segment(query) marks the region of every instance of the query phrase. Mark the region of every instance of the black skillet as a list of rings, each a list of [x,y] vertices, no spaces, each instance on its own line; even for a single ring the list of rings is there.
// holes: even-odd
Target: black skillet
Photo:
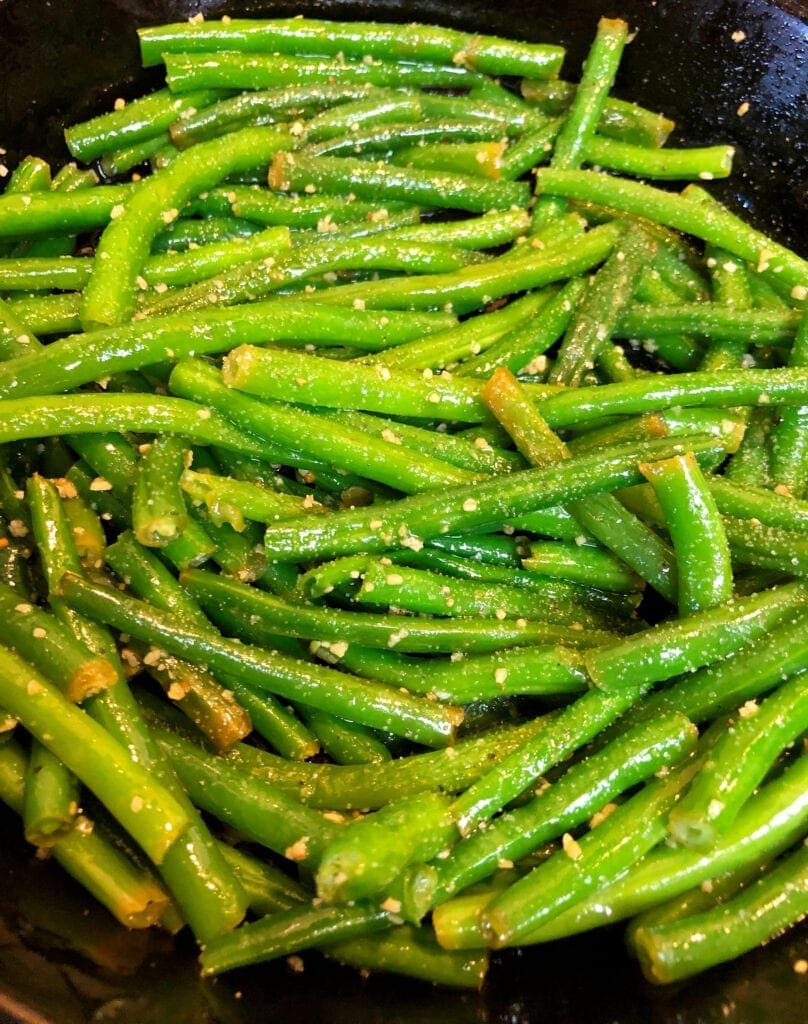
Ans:
[[[421,20],[536,40],[562,42],[569,50],[567,73],[576,75],[600,14],[622,15],[639,31],[624,60],[616,91],[667,113],[681,125],[674,141],[695,144],[729,140],[738,147],[735,176],[712,190],[738,211],[804,253],[808,247],[808,9],[804,0],[499,0],[385,0],[365,2],[314,0],[275,4],[241,0],[0,0],[0,141],[9,167],[28,152],[62,162],[61,126],[110,107],[115,96],[133,96],[156,79],[138,69],[135,26],[183,18],[202,10],[210,14],[307,14],[400,21]],[[209,984],[198,981],[191,942],[173,946],[160,936],[124,932],[48,864],[35,862],[16,836],[16,821],[0,816],[0,1021],[52,1024],[355,1024],[697,1024],[808,1024],[808,978],[794,972],[793,963],[808,953],[808,932],[805,927],[743,958],[682,985],[659,990],[647,984],[623,952],[620,928],[496,958],[482,994],[457,994],[382,975],[364,980],[311,954],[301,975],[282,963],[243,971]]]

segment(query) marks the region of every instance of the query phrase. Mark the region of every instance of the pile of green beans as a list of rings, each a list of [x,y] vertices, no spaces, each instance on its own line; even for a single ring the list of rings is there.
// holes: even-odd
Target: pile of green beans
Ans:
[[[430,26],[225,18],[143,29],[143,66],[165,64],[167,86],[65,131],[72,162],[57,173],[31,156],[11,172],[0,205],[0,799],[21,817],[26,840],[44,848],[126,927],[191,928],[207,975],[312,949],[362,969],[390,970],[454,987],[480,987],[491,949],[543,942],[630,916],[629,946],[651,981],[675,981],[750,950],[808,915],[808,755],[808,262],[718,204],[699,183],[731,173],[732,147],[668,148],[669,120],[611,94],[629,26],[603,18],[577,84],[558,79],[563,49]],[[678,192],[646,180],[692,182]]]

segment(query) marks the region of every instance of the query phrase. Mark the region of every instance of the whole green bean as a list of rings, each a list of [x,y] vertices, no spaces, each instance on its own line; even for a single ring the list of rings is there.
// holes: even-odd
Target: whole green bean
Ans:
[[[141,57],[145,66],[160,62],[164,52],[205,52],[226,49],[244,52],[283,52],[357,56],[392,57],[409,60],[457,63],[490,74],[524,74],[534,78],[554,77],[561,65],[564,50],[559,46],[518,42],[484,34],[470,35],[461,31],[428,25],[386,25],[373,22],[342,22],[302,18],[255,21],[234,18],[226,24],[208,21],[201,25],[177,24],[140,30]]]
[[[202,89],[251,90],[266,89],[303,83],[329,83],[342,81],[394,88],[463,88],[482,80],[479,74],[457,65],[414,64],[401,61],[350,61],[312,57],[260,53],[246,56],[237,52],[193,53],[165,54],[166,80],[172,92],[179,93]]]

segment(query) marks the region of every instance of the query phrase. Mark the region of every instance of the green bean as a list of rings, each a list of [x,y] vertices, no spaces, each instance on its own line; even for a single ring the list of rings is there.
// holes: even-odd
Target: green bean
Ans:
[[[514,241],[527,230],[529,223],[529,216],[526,211],[519,209],[493,211],[471,218],[448,221],[428,222],[407,227],[398,228],[396,237],[401,240],[417,242],[432,242],[439,241],[462,248],[485,249],[497,247]]]
[[[24,318],[20,318],[17,311],[3,299],[0,299],[0,362],[27,354],[32,349],[39,350],[40,344],[35,332],[29,327]]]
[[[775,484],[788,488],[794,497],[805,497],[808,492],[808,473],[805,468],[806,456],[808,452],[808,407],[803,406],[780,409],[780,421],[773,429],[771,439],[772,478]],[[789,366],[808,366],[808,315],[803,314],[789,358]]]
[[[353,764],[376,763],[392,759],[389,750],[370,730],[319,710],[301,706],[300,712],[306,723],[318,739],[323,749],[336,764]]]
[[[726,306],[747,309],[754,309],[754,301],[749,283],[750,274],[746,267],[722,249],[714,246],[705,246],[705,261],[710,271],[711,287],[714,302]]]
[[[281,870],[225,842],[219,842],[219,848],[225,860],[233,870],[249,897],[251,911],[260,914],[266,914],[281,910],[287,910],[306,901],[308,897],[306,890]]]
[[[362,128],[357,124],[348,131],[343,126],[342,133],[317,142],[309,142],[299,151],[305,158],[336,157],[354,157],[358,155],[383,155],[392,151],[391,163],[395,165],[456,173],[467,177],[500,178],[499,158],[504,147],[501,127],[489,122],[464,118],[452,119],[424,119],[414,123],[411,116],[400,123],[386,118]]]
[[[482,377],[488,378],[494,369],[503,366],[515,373],[527,368],[559,339],[566,329],[586,286],[581,278],[572,278],[542,308],[539,315],[526,324],[515,327],[480,354],[464,360],[455,371],[459,376]]]
[[[516,141],[509,144],[501,158],[501,174],[505,179],[513,180],[520,177],[548,159],[563,122],[559,117],[546,123],[538,125]]]
[[[564,847],[493,899],[483,912],[481,927],[487,942],[495,948],[514,944],[579,901],[584,896],[597,891],[610,881],[623,876],[664,837],[667,813],[697,768],[692,757],[659,778],[655,779],[611,813],[603,822],[583,835],[579,841],[565,842]]]
[[[248,684],[232,676],[223,675],[227,685],[234,693],[239,703],[250,716],[254,730],[284,757],[298,761],[304,761],[320,752],[320,741],[309,728],[300,721],[294,711],[265,691],[251,688]]]
[[[34,235],[74,234],[104,226],[109,220],[115,207],[125,204],[135,191],[131,185],[111,185],[103,188],[80,190],[69,193],[59,193],[3,194],[0,198],[0,238],[23,238]]]
[[[438,313],[373,312],[360,309],[347,310],[287,300],[254,304],[244,309],[210,310],[201,315],[174,314],[157,320],[67,337],[15,362],[14,372],[0,364],[0,393],[5,397],[48,394],[84,384],[125,370],[140,369],[160,361],[169,352],[177,359],[194,354],[213,354],[231,349],[238,340],[260,344],[271,342],[312,342],[325,345],[351,343],[371,351],[451,328],[457,321],[450,314]]]
[[[425,792],[389,804],[380,810],[357,819],[335,836],[323,852],[316,874],[317,892],[325,901],[342,903],[358,899],[383,896],[393,881],[408,864],[431,859],[452,840],[454,827],[448,811],[452,799],[444,794]]]
[[[269,446],[243,434],[216,412],[190,401],[147,394],[128,394],[124,405],[117,394],[93,394],[85,393],[54,396],[36,399],[23,398],[0,401],[0,443],[34,437],[57,436],[63,432],[66,422],[74,434],[114,431],[158,432],[175,433],[201,444],[214,444],[246,454],[260,457],[268,454]]]
[[[322,950],[328,957],[364,970],[376,970],[391,971],[437,984],[458,988],[480,988],[487,970],[487,954],[478,955],[440,949],[426,929],[419,929],[407,924],[366,938],[360,937],[331,943]]]
[[[684,149],[662,148],[651,148],[609,138],[592,135],[583,145],[583,155],[586,162],[600,167],[643,178],[672,179],[712,179],[725,178],[731,173],[734,150],[732,146],[722,145]]]
[[[246,519],[268,523],[277,519],[307,512],[320,515],[326,511],[323,506],[312,500],[308,506],[304,500],[244,481],[186,469],[181,476],[181,487],[195,503],[204,503],[213,522],[219,524],[226,522],[238,531],[243,530]]]
[[[154,649],[144,648],[134,645],[146,672],[160,684],[169,698],[210,742],[215,750],[226,751],[252,732],[252,724],[249,716],[231,690],[225,690],[216,679],[203,669]]]
[[[723,604],[731,598],[733,591],[732,570],[729,543],[707,480],[693,457],[687,454],[670,460],[640,464],[641,472],[651,484],[664,513],[676,556],[678,584],[678,604],[680,616],[691,615]]]
[[[127,928],[143,928],[157,923],[168,903],[168,896],[149,872],[137,866],[111,842],[107,840],[88,818],[81,816],[78,827],[60,837],[54,845],[52,853],[61,866],[105,906]],[[0,798],[18,814],[22,813],[27,762],[25,754],[13,739],[0,747]]]
[[[551,695],[566,693],[579,694],[586,686],[586,676],[582,669],[582,658],[575,650],[559,646],[533,646],[463,657],[454,661],[415,659],[385,651],[350,644],[338,660],[350,671],[419,693],[432,694],[436,699],[459,704],[516,694]],[[335,657],[332,644],[327,647],[328,660]]]
[[[124,206],[123,211],[107,226],[97,246],[93,275],[83,294],[81,313],[84,329],[122,323],[135,312],[136,279],[140,275],[154,237],[161,226],[174,220],[185,202],[207,188],[214,186],[225,176],[268,160],[274,150],[290,145],[291,136],[272,128],[257,128],[234,133],[227,147],[221,147],[218,141],[203,143],[182,154],[162,173],[146,180]]]
[[[81,329],[78,312],[80,296],[76,293],[11,298],[4,304],[9,313],[24,323],[28,332],[32,332],[35,336],[73,332]]]
[[[261,53],[245,56],[237,52],[222,52],[215,54],[193,53],[170,53],[165,55],[166,80],[173,93],[181,93],[199,89],[256,90],[306,83],[330,83],[342,81],[394,88],[465,88],[481,79],[480,75],[463,67],[390,61],[350,61],[312,57]]]
[[[547,579],[542,588],[525,589],[513,584],[456,579],[420,568],[409,568],[399,564],[391,566],[371,560],[364,567],[362,584],[354,595],[359,604],[383,605],[433,616],[470,617],[478,616],[502,620],[510,618],[536,620],[580,627],[607,628],[616,624],[612,616],[587,606],[586,596]]]
[[[550,577],[573,581],[607,590],[632,592],[642,588],[644,584],[641,578],[608,552],[595,547],[559,542],[533,542],[530,547],[530,556],[522,561],[524,568]]]
[[[64,513],[77,554],[82,565],[89,569],[96,568],[103,563],[103,556],[107,541],[100,519],[96,513],[83,498],[77,494],[73,497],[66,497],[63,501]],[[67,493],[72,493],[68,484]]]
[[[802,609],[805,593],[802,583],[793,583],[773,588],[745,599],[731,599],[722,605],[669,623],[664,623],[619,642],[614,647],[587,653],[587,666],[594,683],[608,692],[654,683],[684,672],[691,672],[733,653],[748,641],[758,639],[780,621]]]
[[[808,680],[803,673],[786,681],[758,707],[747,704],[741,709],[741,717],[734,722],[716,745],[709,760],[695,777],[688,791],[670,815],[670,831],[677,841],[696,849],[709,848],[732,823],[746,800],[751,796],[783,749],[798,739],[808,726]]]
[[[656,220],[667,226],[703,239],[753,263],[759,272],[770,271],[775,274],[784,287],[795,288],[804,286],[808,269],[800,257],[744,223],[720,207],[706,207],[683,196],[676,195],[650,186],[588,171],[577,171],[547,168],[537,172],[537,193],[594,201],[636,215]]]
[[[194,662],[204,662],[213,672],[234,676],[281,697],[303,702],[364,725],[396,730],[418,742],[441,745],[450,740],[463,713],[452,707],[431,706],[429,702],[395,693],[345,674],[221,638],[211,631],[198,629],[167,613],[157,616],[149,605],[78,578],[75,574],[67,573],[60,584],[61,595],[72,605],[96,618],[114,620],[106,622]]]
[[[32,745],[26,776],[23,806],[23,821],[26,841],[40,847],[51,847],[76,825],[79,807],[79,790],[77,780],[52,753],[35,740]]]
[[[302,191],[307,187],[328,193],[346,190],[366,199],[401,199],[426,205],[460,209],[481,213],[493,209],[507,209],[514,205],[525,207],[529,198],[529,191],[525,183],[496,181],[488,183],[477,177],[387,166],[382,170],[362,160],[344,157],[310,157],[302,153],[279,153],[274,157],[269,174],[270,187],[283,191]]]
[[[683,373],[666,377],[664,383],[655,375],[595,388],[568,389],[550,396],[539,403],[542,414],[552,428],[577,426],[616,414],[635,414],[673,407],[721,407],[743,405],[768,405],[778,402],[790,405],[801,405],[808,388],[808,372],[799,369],[751,370]]]
[[[212,304],[228,305],[260,298],[315,275],[345,270],[408,270],[414,275],[446,272],[480,262],[482,258],[475,253],[441,244],[421,244],[400,242],[392,233],[380,238],[374,234],[366,238],[336,238],[298,247],[269,260],[250,260],[235,268],[226,278],[216,277],[199,281],[184,288],[145,303],[141,312],[150,316],[207,307]]]
[[[670,848],[663,845],[644,858],[634,871],[566,912],[527,938],[527,942],[546,941],[561,935],[569,935],[606,922],[612,923],[641,912],[704,882],[758,860],[766,854],[769,860],[803,837],[808,813],[808,762],[802,757],[749,800],[734,823],[709,852],[695,851],[684,847]]]
[[[76,638],[51,614],[29,603],[22,602],[14,589],[0,584],[0,610],[4,623],[4,640],[16,650],[21,658],[29,660],[51,681],[55,684],[68,701],[77,703],[110,687],[115,681],[114,667],[106,658],[97,656]]]
[[[365,84],[315,82],[248,92],[221,101],[192,116],[175,122],[171,129],[172,139],[179,148],[252,124],[271,123],[304,117],[312,118],[305,126],[306,138],[328,137],[330,129],[342,134],[346,120],[341,120],[338,129],[335,125],[336,117],[361,121],[367,116],[400,116],[407,110],[418,109],[417,93],[407,97],[391,90],[384,90]]]
[[[656,982],[676,981],[734,957],[780,934],[784,929],[803,919],[808,912],[808,849],[803,842],[792,855],[783,858],[740,894],[711,910],[685,917],[682,921],[641,928],[635,933],[635,948],[646,976]]]
[[[444,333],[409,342],[363,360],[400,368],[423,369],[442,369],[469,355],[479,355],[512,330],[533,320],[554,296],[553,289],[545,289],[524,296],[509,303],[501,309],[466,319],[464,322]]]
[[[308,861],[314,865],[318,863],[323,851],[340,829],[318,812],[306,807],[276,787],[252,777],[248,773],[220,758],[213,760],[205,751],[176,734],[155,726],[152,730],[194,803],[207,812],[236,828],[248,839],[294,861]]]
[[[598,354],[609,342],[615,320],[630,299],[643,266],[652,259],[656,251],[656,243],[642,228],[630,227],[617,243],[615,249],[594,277],[589,288],[583,295],[566,331],[558,351],[555,364],[549,376],[550,381],[572,387],[579,387],[585,374],[592,369]]]
[[[639,106],[613,97],[606,97],[596,128],[598,135],[641,146],[657,148],[663,146],[675,126],[673,122],[662,115]],[[575,94],[576,85],[559,79],[547,81],[524,79],[521,84],[521,92],[525,99],[548,116],[555,116],[562,113],[567,109]]]
[[[261,231],[261,225],[252,220],[231,215],[230,204],[226,204],[227,214],[221,216],[205,215],[203,219],[195,219],[190,216],[182,216],[152,239],[152,253],[156,254],[187,251],[196,246],[209,245],[251,236]],[[190,214],[194,204],[189,204],[183,212]],[[203,205],[200,200],[195,205]]]
[[[139,542],[151,547],[163,547],[180,537],[187,523],[188,517],[180,484],[188,445],[182,438],[171,436],[162,436],[155,439],[142,456],[139,464],[134,487],[132,517],[134,535]]]
[[[481,384],[448,378],[444,375],[435,375],[428,369],[423,374],[410,369],[376,363],[361,364],[356,361],[341,365],[337,374],[331,361],[305,353],[243,345],[232,350],[223,360],[222,377],[227,387],[254,394],[262,398],[347,409],[358,409],[387,415],[477,421],[484,418],[484,406],[480,400]]]
[[[804,576],[808,571],[808,545],[804,534],[790,530],[785,530],[775,526],[764,526],[751,519],[738,520],[724,515],[722,522],[733,555],[737,562],[771,568],[793,575]]]
[[[218,98],[218,93],[211,91],[202,91],[186,94],[180,97],[174,96],[166,89],[162,89],[127,103],[121,108],[73,126],[65,130],[65,140],[72,155],[86,163],[100,156],[113,148],[118,148],[148,139],[164,130],[185,112],[206,106]]]
[[[249,236],[187,250],[183,253],[168,255],[153,255],[148,257],[143,267],[143,279],[160,294],[169,286],[185,286],[218,273],[227,272],[230,267],[255,259],[265,259],[276,255],[289,248],[291,241],[288,229],[281,227],[270,227]]]
[[[101,171],[106,178],[113,178],[121,176],[134,167],[152,161],[170,145],[171,137],[167,131],[163,131],[153,136],[133,143],[127,146],[116,147],[103,153],[98,162]]]
[[[411,546],[446,533],[477,529],[507,521],[542,507],[550,508],[600,491],[616,489],[638,480],[637,460],[667,457],[685,450],[716,451],[714,443],[693,437],[682,443],[668,439],[624,446],[570,459],[561,464],[484,480],[474,484],[405,498],[394,505],[337,512],[314,523],[308,518],[304,534],[294,520],[270,525],[265,536],[267,554],[282,560],[310,556],[323,558],[362,551],[370,553]]]
[[[747,421],[742,441],[725,470],[725,476],[734,482],[757,487],[772,487],[771,472],[771,452],[770,437],[774,421],[774,410],[762,407],[744,411]]]
[[[143,848],[152,860],[159,864],[190,823],[187,815],[174,797],[142,767],[130,761],[127,752],[99,726],[61,696],[56,689],[32,668],[6,648],[0,648],[2,705],[13,714],[93,792]]]
[[[26,156],[13,171],[5,188],[5,194],[22,194],[49,190],[51,186],[51,170],[47,162],[34,156]]]
[[[359,936],[363,936],[387,929],[392,923],[388,912],[371,904],[358,903],[351,906],[310,905],[272,914],[239,929],[230,937],[224,937],[207,944],[200,958],[203,976],[215,975],[227,970],[288,955],[297,951]]]
[[[628,24],[622,20],[601,18],[598,24],[597,33],[584,64],[581,80],[572,99],[554,147],[552,165],[558,168],[572,168],[580,163],[589,138],[593,135],[601,117],[606,98],[613,84],[628,32]]]
[[[512,622],[495,618],[489,620],[410,618],[403,621],[401,615],[360,613],[288,603],[266,593],[258,593],[233,581],[204,572],[190,571],[183,575],[183,584],[210,612],[229,607],[252,617],[252,625],[268,629],[272,632],[306,639],[354,642],[373,647],[394,648],[401,652],[426,653],[444,653],[456,650],[488,651],[507,646],[522,646],[539,643],[559,643],[573,645],[580,642],[581,631],[572,627],[518,619]],[[610,635],[600,630],[590,630],[586,641],[603,642]]]
[[[693,748],[697,737],[696,729],[682,716],[672,715],[628,729],[601,751],[592,754],[572,767],[556,782],[545,788],[526,804],[501,815],[484,830],[475,832],[455,846],[448,857],[434,861],[436,875],[428,906],[436,906],[465,888],[493,874],[507,862],[519,860],[533,852],[543,843],[573,829],[608,806],[615,797],[679,760]]]
[[[213,210],[243,218],[264,225],[282,225],[297,229],[309,228],[324,232],[328,232],[342,225],[364,220],[370,223],[384,223],[391,214],[414,209],[410,204],[387,203],[382,206],[373,202],[361,202],[355,198],[306,194],[295,196],[284,195],[264,189],[232,185],[223,190],[212,190],[205,200],[198,200],[191,207],[207,214]]]
[[[475,443],[468,439],[446,432],[438,432],[382,416],[352,411],[320,409],[319,414],[332,422],[363,430],[395,444],[400,444],[426,455],[430,454],[459,468],[480,474],[508,473],[522,466],[522,459],[518,454],[486,444]]]
[[[589,270],[603,261],[612,249],[620,230],[617,224],[603,224],[586,233],[571,251],[567,237],[547,245],[544,249],[521,247],[479,265],[467,267],[449,274],[438,274],[344,285],[315,293],[311,301],[352,305],[358,299],[369,308],[412,309],[432,308],[444,309],[448,307],[458,314],[469,312],[503,296],[543,286]]]
[[[674,306],[635,306],[618,317],[615,334],[620,337],[652,337],[680,331],[699,334],[719,341],[749,344],[790,344],[799,321],[799,313],[793,310],[743,310],[736,308],[724,308],[709,303],[687,303]],[[722,367],[716,366],[711,369],[732,369],[732,366]]]
[[[198,361],[185,361],[177,365],[170,379],[170,389],[176,394],[202,398],[252,437],[265,439],[269,445],[284,445],[287,459],[304,465],[311,458],[332,463],[346,470],[357,472],[406,492],[416,492],[441,486],[466,483],[476,479],[477,475],[455,467],[434,457],[421,454],[418,458],[406,448],[382,438],[377,440],[364,432],[346,426],[336,435],[331,422],[309,411],[274,402],[263,401],[227,388],[222,373]]]
[[[342,22],[294,18],[265,21],[231,20],[226,24],[207,21],[203,26],[179,24],[140,30],[141,57],[145,66],[159,62],[164,52],[188,52],[230,49],[245,52],[310,52],[318,54],[398,58],[463,64],[489,74],[524,74],[539,78],[556,76],[563,57],[563,48],[556,46],[518,42],[487,35],[471,35],[455,30],[427,25],[386,25],[373,22]]]

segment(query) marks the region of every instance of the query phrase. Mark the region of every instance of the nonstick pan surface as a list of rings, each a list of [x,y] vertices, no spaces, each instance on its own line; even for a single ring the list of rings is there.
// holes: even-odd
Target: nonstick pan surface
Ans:
[[[576,76],[601,14],[625,17],[639,33],[624,57],[616,92],[671,115],[679,126],[673,143],[692,144],[727,141],[737,145],[736,172],[728,181],[711,183],[712,192],[761,227],[805,254],[808,242],[808,6],[800,0],[469,0],[400,0],[276,3],[181,0],[0,0],[0,144],[10,167],[29,152],[63,163],[62,126],[110,108],[116,96],[133,97],[156,80],[140,70],[134,29],[139,25],[186,18],[200,10],[211,16],[307,14],[351,19],[418,20],[566,45],[568,76]],[[279,962],[204,983],[198,979],[192,943],[176,946],[160,935],[124,932],[50,864],[35,861],[17,836],[18,823],[0,812],[0,1020],[44,1024],[372,1024],[676,1024],[803,1024],[808,1021],[808,978],[794,973],[793,962],[808,953],[808,931],[804,926],[764,948],[682,985],[658,989],[648,984],[622,950],[621,928],[496,957],[482,994],[460,994],[381,974],[367,979],[309,954],[302,975]],[[746,115],[736,113],[743,102],[750,104]]]

